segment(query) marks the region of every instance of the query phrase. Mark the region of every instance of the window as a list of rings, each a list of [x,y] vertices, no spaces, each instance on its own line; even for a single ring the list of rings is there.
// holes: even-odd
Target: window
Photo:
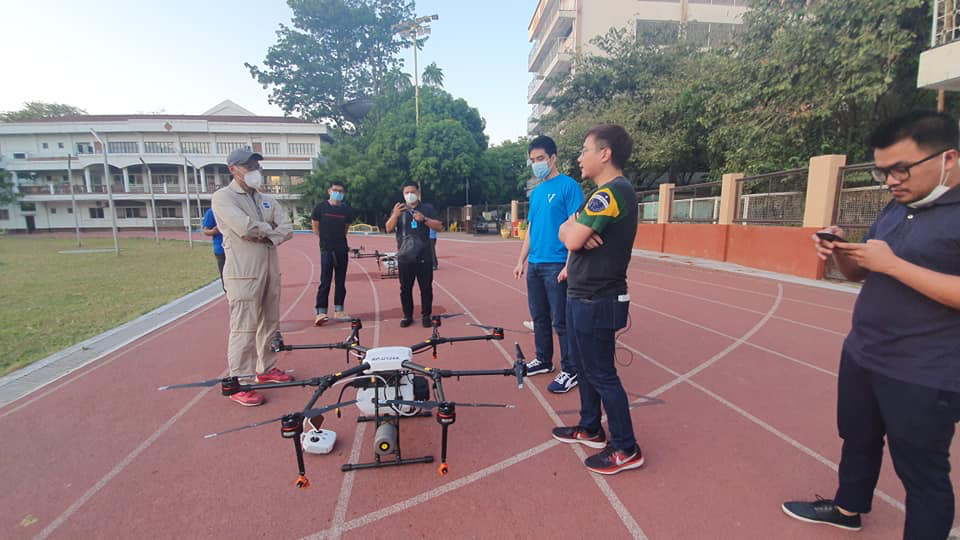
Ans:
[[[49,147],[48,143],[44,142],[43,144],[42,142],[42,148],[46,150],[46,149],[50,148]]]
[[[234,150],[238,149],[247,145],[241,142],[218,142],[216,146],[217,146],[217,154],[228,154]]]
[[[59,150],[64,148],[64,143],[62,142],[57,142]]]
[[[179,207],[160,207],[160,218],[175,218],[179,217]]]
[[[182,149],[183,153],[200,154],[210,154],[210,144],[207,142],[182,142]]]
[[[293,155],[309,156],[315,153],[315,147],[314,143],[288,143],[288,149],[290,154]]]
[[[139,153],[139,146],[137,142],[108,142],[108,152],[113,153],[128,153],[132,154]]]
[[[90,219],[104,219],[104,208],[89,208]]]
[[[151,142],[145,142],[144,147],[145,153],[151,153],[155,154],[160,153],[176,153],[174,141],[153,141]]]
[[[280,155],[280,143],[272,143],[268,142],[264,144],[264,154],[273,156]]]
[[[142,212],[143,208],[137,207],[126,207],[118,209],[120,210],[118,218],[123,219],[131,219],[140,218],[144,217]]]
[[[57,208],[55,207],[51,207],[50,209],[50,213],[52,214],[56,214],[57,212]]]
[[[5,208],[1,209],[0,210],[0,221],[5,221],[10,219],[9,214],[9,210]]]
[[[676,42],[679,34],[679,23],[674,21],[637,20],[636,34],[638,42],[645,45],[665,45]]]
[[[13,159],[26,159],[26,153],[15,153],[17,152],[13,153]]]
[[[93,146],[89,143],[76,143],[76,150],[78,154],[93,154],[94,152]]]
[[[32,212],[36,211],[36,207],[35,203],[29,202],[21,202],[20,205],[20,210],[23,212]]]
[[[69,214],[73,214],[73,209],[72,207],[68,207],[67,209],[67,213]]]

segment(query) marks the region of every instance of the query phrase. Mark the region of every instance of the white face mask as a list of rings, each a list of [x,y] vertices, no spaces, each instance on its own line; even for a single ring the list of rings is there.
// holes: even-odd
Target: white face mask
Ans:
[[[921,199],[907,204],[911,208],[922,208],[928,206],[938,199],[951,189],[945,185],[951,171],[945,171],[945,163],[946,155],[943,155],[941,162],[941,178],[939,184],[933,188],[929,194]]]
[[[417,194],[413,192],[409,192],[409,193],[404,194],[404,198],[406,202],[406,203],[411,205],[417,202],[418,198]]]
[[[263,179],[262,171],[258,169],[257,170],[249,171],[244,174],[243,179],[244,183],[250,188],[256,190],[261,186]]]

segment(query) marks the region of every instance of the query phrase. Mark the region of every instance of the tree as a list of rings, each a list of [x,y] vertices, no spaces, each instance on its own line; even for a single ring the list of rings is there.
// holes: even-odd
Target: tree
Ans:
[[[49,103],[37,101],[24,102],[23,108],[15,111],[0,112],[0,121],[5,122],[15,122],[43,118],[50,118],[79,115],[87,115],[86,111],[82,109],[69,105],[57,103]]]
[[[480,201],[492,204],[502,204],[514,200],[521,200],[525,198],[526,182],[531,178],[531,172],[527,162],[527,141],[521,138],[514,141],[506,141],[499,145],[489,147],[481,156],[478,173],[471,182],[470,188],[472,201]]]
[[[268,49],[263,68],[245,63],[252,76],[266,88],[273,87],[268,101],[280,106],[286,114],[295,113],[309,120],[324,120],[336,126],[350,124],[342,109],[343,105],[355,99],[381,95],[388,72],[403,65],[396,55],[410,39],[394,33],[393,26],[413,16],[413,2],[409,0],[287,0],[294,14],[291,28],[281,23],[277,43]]]
[[[0,207],[15,203],[19,199],[19,194],[14,191],[13,183],[9,181],[10,173],[6,171],[0,170]]]
[[[481,156],[487,145],[483,121],[476,109],[439,88],[427,87],[420,92],[421,121],[416,127],[413,89],[387,91],[379,97],[362,125],[351,136],[340,130],[334,134],[335,143],[325,150],[326,163],[308,176],[301,190],[308,202],[313,203],[325,199],[330,180],[336,179],[346,183],[349,200],[366,222],[382,224],[393,204],[400,201],[400,186],[409,179],[420,182],[424,198],[439,207],[453,203],[462,205],[466,180],[474,184],[481,170]]]
[[[426,86],[432,86],[438,88],[443,88],[443,80],[444,76],[441,68],[439,68],[435,62],[433,62],[425,67],[422,76],[423,84]]]

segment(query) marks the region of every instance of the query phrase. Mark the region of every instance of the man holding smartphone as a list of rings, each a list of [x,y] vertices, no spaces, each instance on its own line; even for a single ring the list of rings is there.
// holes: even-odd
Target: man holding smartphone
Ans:
[[[400,322],[400,327],[409,327],[413,322],[414,305],[412,291],[414,280],[418,283],[421,296],[422,327],[431,327],[432,302],[433,256],[428,230],[441,231],[443,224],[437,217],[437,213],[433,206],[420,200],[420,192],[416,182],[408,181],[402,187],[404,202],[395,204],[390,217],[385,224],[386,233],[396,231],[398,250],[406,236],[415,237],[418,248],[414,262],[403,262],[398,259],[398,271],[401,290],[400,294],[403,313],[403,318]]]
[[[854,308],[851,330],[844,343],[839,367],[837,417],[839,433],[843,440],[837,492],[832,500],[784,502],[782,509],[789,517],[855,531],[861,529],[861,513],[869,513],[882,462],[884,440],[886,436],[894,467],[906,490],[905,539],[947,539],[954,520],[954,498],[950,475],[950,446],[960,414],[960,215],[958,120],[941,113],[918,111],[895,118],[878,127],[868,139],[875,156],[874,178],[888,187],[893,198],[868,231],[865,243],[845,243],[843,230],[834,225],[813,236],[816,253],[822,259],[833,257],[840,271],[851,281],[865,281]]]

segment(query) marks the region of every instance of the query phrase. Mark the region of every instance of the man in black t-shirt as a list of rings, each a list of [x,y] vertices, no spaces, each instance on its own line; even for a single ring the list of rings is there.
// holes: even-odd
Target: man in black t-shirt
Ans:
[[[642,466],[644,459],[634,435],[628,399],[616,370],[615,357],[615,332],[626,326],[629,307],[626,276],[637,225],[637,200],[633,186],[623,175],[622,169],[632,151],[632,140],[621,126],[607,124],[594,127],[587,133],[579,159],[582,176],[593,180],[598,186],[581,208],[560,227],[557,235],[571,253],[568,263],[566,316],[570,356],[575,362],[580,379],[579,390],[581,405],[579,423],[575,426],[554,428],[553,437],[565,443],[577,443],[604,450],[584,460],[588,469],[599,474],[613,474]],[[602,409],[606,411],[611,434],[609,446],[601,424]]]
[[[429,230],[440,231],[442,226],[432,205],[420,201],[420,193],[416,182],[409,181],[402,186],[404,202],[395,204],[391,215],[384,226],[387,233],[396,231],[398,250],[407,236],[413,237],[418,249],[413,262],[403,262],[398,255],[398,271],[401,290],[400,294],[403,313],[403,318],[400,323],[401,328],[412,325],[414,309],[412,290],[414,280],[418,283],[421,295],[422,326],[431,327],[432,301],[433,257],[429,235]]]
[[[318,288],[315,307],[316,311],[315,326],[321,326],[328,321],[327,310],[332,277],[335,281],[334,304],[334,319],[350,319],[349,315],[343,310],[346,295],[345,280],[348,263],[348,250],[346,233],[354,217],[354,210],[344,201],[345,187],[340,181],[332,181],[328,191],[329,199],[318,204],[311,215],[313,232],[319,237],[319,244],[321,251],[321,280]]]

